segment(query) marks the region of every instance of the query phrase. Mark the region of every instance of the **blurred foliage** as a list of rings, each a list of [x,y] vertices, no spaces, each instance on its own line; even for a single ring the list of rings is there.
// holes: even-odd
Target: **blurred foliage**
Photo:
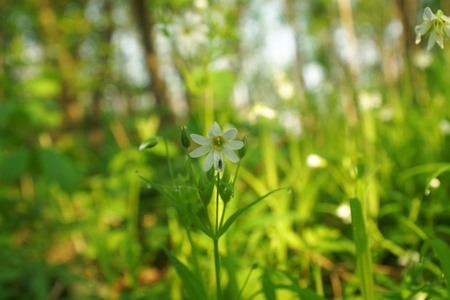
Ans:
[[[239,218],[221,242],[224,294],[232,299],[281,299],[310,299],[312,290],[327,299],[359,299],[360,291],[348,198],[361,198],[372,256],[376,296],[397,299],[435,299],[449,297],[441,265],[449,266],[448,258],[424,251],[421,264],[418,259],[421,246],[431,238],[450,244],[450,174],[446,171],[450,160],[450,124],[448,68],[450,57],[448,46],[425,53],[423,44],[415,45],[414,25],[421,23],[425,6],[450,14],[448,1],[252,0],[155,0],[36,0],[16,1],[0,1],[0,299],[186,299],[188,294],[173,268],[182,269],[188,279],[192,271],[200,278],[213,278],[211,251],[204,236],[181,218],[178,212],[152,187],[139,179],[136,172],[168,188],[186,190],[190,188],[172,183],[168,165],[170,159],[177,183],[185,182],[187,163],[179,129],[186,124],[188,133],[205,134],[215,120],[225,128],[230,123],[239,130],[239,139],[248,136],[248,149],[240,167],[234,198],[227,204],[231,213],[278,187],[292,186],[292,192],[266,199]],[[140,143],[156,136],[167,140],[169,157],[163,143],[139,152]],[[194,269],[190,239],[196,243],[199,269]],[[207,296],[213,298],[214,282],[205,282]],[[176,256],[165,255],[165,247]]]

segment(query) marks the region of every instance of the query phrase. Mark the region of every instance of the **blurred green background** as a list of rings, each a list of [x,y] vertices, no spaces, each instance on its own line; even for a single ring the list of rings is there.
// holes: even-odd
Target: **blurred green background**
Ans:
[[[148,0],[25,0],[3,0],[0,5],[0,299],[185,299],[185,291],[160,246],[165,245],[183,261],[189,263],[192,253],[187,238],[193,238],[200,248],[200,276],[212,278],[211,250],[201,232],[180,222],[178,214],[160,194],[138,178],[135,172],[169,186],[170,176],[163,144],[145,151],[137,151],[141,142],[152,136],[166,137],[174,171],[179,181],[187,174],[185,153],[180,140],[180,127],[186,125],[189,133],[205,134],[215,120],[224,128],[237,127],[239,139],[248,136],[248,152],[241,165],[231,212],[278,187],[291,186],[293,191],[269,198],[240,218],[223,242],[223,265],[229,298],[234,300],[233,285],[241,287],[253,263],[259,263],[241,299],[274,299],[260,292],[262,273],[279,283],[293,279],[329,299],[360,299],[348,199],[357,196],[363,200],[368,222],[376,292],[390,294],[393,299],[410,299],[418,290],[428,295],[442,295],[442,275],[436,262],[424,268],[417,263],[421,244],[432,236],[450,242],[449,173],[432,175],[450,162],[450,84],[448,75],[450,51],[436,47],[426,53],[426,40],[415,46],[414,26],[421,23],[424,7],[450,14],[450,1],[383,0],[371,1],[331,0]],[[281,299],[298,299],[287,291],[275,294]],[[205,280],[211,296],[215,290],[213,280]],[[200,173],[201,158],[194,161]]]

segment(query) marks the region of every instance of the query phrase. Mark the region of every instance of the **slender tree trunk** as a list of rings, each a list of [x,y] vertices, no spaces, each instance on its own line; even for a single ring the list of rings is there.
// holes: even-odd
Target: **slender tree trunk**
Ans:
[[[40,23],[45,33],[48,44],[55,44],[58,50],[57,57],[57,61],[60,71],[62,86],[62,92],[60,96],[60,105],[64,118],[64,128],[70,128],[77,125],[82,117],[82,112],[81,107],[76,100],[76,66],[74,58],[68,50],[63,39],[58,29],[57,18],[49,0],[36,0],[35,2]]]
[[[154,42],[153,29],[154,25],[152,17],[152,13],[148,8],[145,0],[131,0],[132,6],[138,25],[140,32],[145,53],[146,65],[151,78],[151,90],[155,97],[158,108],[162,114],[163,119],[169,115],[169,106],[164,81],[159,76],[159,65],[155,49]]]
[[[100,69],[97,75],[98,82],[96,82],[95,89],[93,93],[93,99],[91,111],[89,120],[90,118],[89,138],[92,145],[96,147],[100,146],[103,141],[103,134],[101,126],[101,115],[102,117],[101,106],[103,97],[102,92],[103,83],[107,80],[110,67],[109,62],[112,48],[111,47],[111,42],[114,30],[113,24],[114,24],[112,17],[112,5],[111,1],[105,1],[104,8],[106,16],[108,21],[108,25],[102,33],[103,42],[106,50],[100,54],[99,61]]]
[[[295,12],[297,11],[295,6],[296,2],[295,0],[286,0],[285,5],[286,15],[288,22],[292,29],[294,34],[295,46],[295,71],[296,83],[297,85],[301,108],[305,108],[305,94],[303,72],[303,62],[302,55],[301,51],[300,30],[296,21],[297,17]]]

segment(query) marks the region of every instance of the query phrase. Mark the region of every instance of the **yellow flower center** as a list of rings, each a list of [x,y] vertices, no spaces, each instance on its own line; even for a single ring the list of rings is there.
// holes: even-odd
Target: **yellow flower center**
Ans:
[[[225,143],[225,141],[222,136],[217,136],[212,139],[212,144],[209,146],[212,147],[217,151],[221,151],[224,143]]]

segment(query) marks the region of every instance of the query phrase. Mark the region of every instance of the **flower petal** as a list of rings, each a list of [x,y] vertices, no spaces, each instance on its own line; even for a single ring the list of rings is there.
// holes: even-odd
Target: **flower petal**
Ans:
[[[231,150],[236,150],[241,149],[244,145],[245,144],[241,141],[229,141],[224,145],[227,145],[225,146]]]
[[[429,29],[431,25],[431,23],[427,22],[429,23],[424,23],[420,25],[415,26],[415,33],[418,34],[422,35],[426,34]]]
[[[195,134],[191,134],[191,139],[195,142],[200,145],[210,145],[212,142],[210,138],[207,138],[203,136]]]
[[[222,135],[220,127],[217,122],[214,122],[214,123],[209,130],[209,138],[216,137],[216,136],[220,136]]]
[[[227,141],[234,138],[237,134],[237,129],[233,128],[231,129],[226,131],[223,135],[224,140]]]
[[[423,18],[423,19],[428,21],[434,19],[438,18],[433,14],[433,13],[429,7],[426,7],[424,11]]]
[[[217,172],[221,172],[223,171],[224,163],[223,155],[222,151],[214,151],[214,162],[215,168]]]
[[[227,147],[227,145],[228,144],[224,145],[223,150],[222,150],[225,155],[231,162],[235,163],[239,162],[239,157],[231,150]]]
[[[209,171],[212,166],[214,161],[213,154],[216,151],[210,151],[203,165],[203,169],[205,172]]]
[[[444,25],[444,30],[447,36],[450,37],[450,25],[446,25],[448,24]]]
[[[438,35],[436,35],[436,42],[441,48],[442,49],[444,48],[443,41],[443,33],[442,33]]]
[[[427,51],[430,51],[433,47],[436,40],[436,35],[434,31],[432,31],[429,36],[429,39],[427,47]]]
[[[421,35],[419,34],[417,34],[416,37],[415,43],[418,44],[420,43],[421,39]]]
[[[204,155],[210,151],[211,149],[212,148],[208,145],[204,145],[196,149],[191,152],[190,151],[190,156],[194,158],[196,158]]]

